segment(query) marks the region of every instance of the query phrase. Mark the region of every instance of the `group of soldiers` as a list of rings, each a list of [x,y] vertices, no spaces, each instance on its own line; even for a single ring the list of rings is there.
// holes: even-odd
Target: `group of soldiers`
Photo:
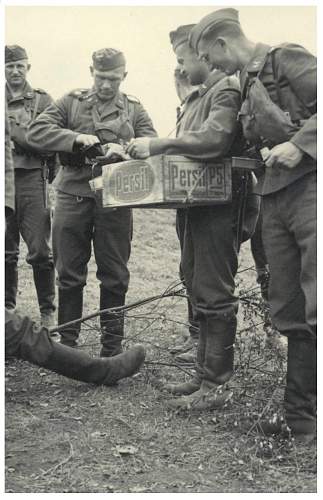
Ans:
[[[100,292],[100,310],[124,306],[129,282],[128,261],[131,249],[132,217],[130,208],[102,209],[102,199],[90,190],[91,158],[96,155],[119,161],[127,158],[142,159],[161,154],[176,154],[203,161],[215,161],[224,157],[237,156],[252,149],[264,161],[263,173],[258,175],[257,192],[261,194],[261,224],[256,225],[260,203],[255,204],[244,228],[237,227],[242,178],[233,173],[232,202],[221,205],[187,207],[177,211],[177,232],[181,249],[180,272],[188,292],[191,329],[197,339],[196,368],[192,378],[180,384],[167,384],[162,388],[172,394],[169,405],[176,410],[194,408],[201,411],[222,407],[232,395],[229,382],[234,372],[234,347],[237,325],[238,300],[234,292],[240,242],[256,233],[264,248],[258,279],[266,284],[270,267],[269,299],[271,320],[275,328],[288,339],[288,357],[283,419],[274,422],[266,419],[258,423],[264,434],[280,434],[290,430],[299,441],[312,441],[316,428],[316,58],[300,45],[285,44],[274,47],[250,41],[241,29],[238,10],[227,8],[214,11],[196,24],[181,26],[170,33],[170,41],[177,60],[176,85],[182,103],[177,121],[176,137],[158,137],[149,116],[138,100],[121,92],[119,87],[127,75],[125,56],[112,48],[97,50],[92,57],[93,88],[75,90],[53,103],[43,90],[31,89],[26,80],[29,64],[25,50],[18,46],[6,47],[6,92],[15,170],[16,211],[7,218],[6,247],[6,293],[8,352],[72,377],[105,384],[102,369],[113,370],[112,381],[131,375],[143,363],[144,351],[139,346],[122,354],[123,319],[108,312],[101,314],[101,358],[90,358],[76,349],[81,324],[74,321],[82,316],[82,299],[93,242]],[[54,310],[54,265],[57,272],[58,296],[58,323],[66,325],[60,332],[60,343],[54,342],[44,328],[37,331],[28,318],[20,318],[11,311],[15,308],[19,232],[28,246],[27,261],[32,265],[43,327],[50,326]],[[57,152],[61,166],[55,179],[56,199],[52,232],[53,260],[49,245],[50,219],[43,182]]]

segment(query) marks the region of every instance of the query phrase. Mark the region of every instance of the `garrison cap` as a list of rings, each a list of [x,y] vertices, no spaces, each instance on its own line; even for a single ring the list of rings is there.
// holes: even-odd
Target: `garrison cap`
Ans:
[[[28,59],[28,57],[25,49],[18,45],[6,45],[5,48],[5,63],[13,62],[16,61],[24,59]]]
[[[174,52],[179,45],[188,41],[190,32],[195,25],[196,24],[190,24],[188,25],[184,25],[180,26],[175,30],[170,32],[169,37],[170,35],[170,41],[172,45]]]
[[[93,65],[95,69],[101,71],[105,71],[112,70],[118,67],[126,65],[126,60],[124,54],[120,51],[116,49],[110,48],[105,48],[95,51],[92,55]]]
[[[236,9],[230,8],[223,8],[215,11],[202,18],[199,23],[195,25],[190,34],[189,38],[189,42],[192,48],[197,51],[198,44],[205,31],[212,27],[216,26],[228,21],[234,23],[239,24],[239,13]]]

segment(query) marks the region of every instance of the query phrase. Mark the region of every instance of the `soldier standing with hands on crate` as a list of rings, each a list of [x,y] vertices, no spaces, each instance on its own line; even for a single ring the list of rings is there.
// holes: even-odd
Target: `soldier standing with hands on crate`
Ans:
[[[297,440],[308,442],[314,438],[316,424],[316,340],[317,330],[316,307],[316,143],[317,59],[303,47],[292,43],[287,43],[273,48],[261,43],[255,43],[247,39],[240,26],[238,10],[232,9],[221,9],[203,18],[191,32],[190,43],[201,59],[212,68],[220,68],[228,74],[240,73],[243,102],[240,114],[245,137],[260,148],[266,146],[262,152],[266,168],[263,186],[263,239],[270,272],[269,298],[272,322],[279,332],[288,337],[288,352],[287,375],[284,400],[285,420],[264,419],[260,426],[264,434],[278,434],[290,429]]]
[[[93,243],[97,267],[97,277],[100,282],[100,310],[124,305],[129,281],[129,273],[127,265],[130,254],[132,231],[132,213],[130,208],[105,209],[90,188],[89,181],[92,175],[91,166],[87,159],[86,149],[100,151],[100,145],[119,144],[122,158],[122,145],[134,137],[151,136],[156,135],[150,118],[138,100],[121,92],[119,88],[126,75],[126,61],[123,53],[115,49],[107,48],[92,53],[93,64],[90,69],[93,80],[93,88],[72,91],[50,106],[35,122],[30,128],[27,139],[33,147],[61,153],[62,166],[56,178],[57,201],[53,224],[53,247],[55,263],[58,274],[59,298],[58,319],[60,324],[82,317],[83,291],[87,276],[87,265],[91,255],[91,243]],[[104,313],[101,317],[101,356],[114,356],[122,351],[121,343],[124,332],[123,318]],[[73,325],[61,331],[61,343],[72,347],[77,345],[80,327]]]
[[[230,380],[234,367],[234,346],[237,322],[238,298],[234,295],[235,285],[234,279],[237,269],[237,246],[235,226],[235,212],[233,203],[219,205],[187,208],[184,233],[181,266],[186,284],[199,324],[199,341],[197,353],[196,375],[190,380],[182,384],[169,384],[164,388],[178,397],[170,401],[170,406],[178,410],[192,408],[199,410],[205,410],[222,406],[231,395],[231,390],[218,388]],[[180,68],[187,73],[192,84],[200,84],[198,88],[186,99],[176,138],[146,138],[132,140],[126,150],[133,158],[144,158],[163,153],[181,155],[204,161],[214,161],[233,154],[233,147],[238,146],[239,134],[237,115],[241,105],[239,85],[237,79],[227,76],[221,72],[210,73],[205,64],[198,60],[193,50],[189,47],[188,38],[193,25],[181,26],[169,35]]]

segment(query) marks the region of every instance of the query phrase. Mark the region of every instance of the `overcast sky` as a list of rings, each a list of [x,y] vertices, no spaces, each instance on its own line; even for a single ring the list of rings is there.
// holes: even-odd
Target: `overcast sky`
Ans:
[[[222,6],[148,6],[144,7],[134,6],[117,7],[108,5],[98,7],[52,6],[6,6],[5,11],[5,43],[10,44],[18,44],[26,47],[32,67],[28,79],[34,87],[45,88],[55,99],[75,88],[89,88],[92,84],[89,69],[91,62],[91,55],[94,50],[105,47],[114,47],[123,50],[127,59],[128,77],[121,88],[127,93],[137,96],[149,112],[160,135],[165,135],[174,128],[175,116],[175,109],[178,103],[173,84],[173,72],[176,62],[169,41],[169,32],[181,24],[198,22],[201,17]],[[316,7],[304,7],[261,6],[245,7],[239,6],[240,20],[246,34],[252,41],[261,41],[272,45],[288,41],[303,45],[312,52],[316,54]]]

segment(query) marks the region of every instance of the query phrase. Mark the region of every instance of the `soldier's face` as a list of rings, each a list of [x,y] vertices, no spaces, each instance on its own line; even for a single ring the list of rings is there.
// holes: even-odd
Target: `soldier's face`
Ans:
[[[197,56],[190,48],[187,43],[182,43],[176,48],[175,53],[177,60],[177,70],[181,72],[182,74],[187,76],[192,86],[193,85],[198,85],[204,82],[208,75],[208,69],[204,62],[200,61]]]
[[[106,101],[110,100],[118,93],[120,85],[126,76],[125,67],[121,66],[112,70],[106,71],[100,71],[92,67],[90,68],[91,72],[94,82],[94,86],[97,92],[98,97],[102,100]]]
[[[9,62],[5,64],[5,77],[8,84],[13,87],[19,87],[25,84],[27,74],[30,68],[30,64],[28,64],[28,59],[23,59],[17,61]]]
[[[237,60],[235,56],[234,48],[228,45],[223,39],[219,38],[215,40],[207,40],[202,37],[198,44],[198,56],[199,60],[206,63],[211,72],[212,70],[217,69],[229,75],[235,74],[238,69]]]

